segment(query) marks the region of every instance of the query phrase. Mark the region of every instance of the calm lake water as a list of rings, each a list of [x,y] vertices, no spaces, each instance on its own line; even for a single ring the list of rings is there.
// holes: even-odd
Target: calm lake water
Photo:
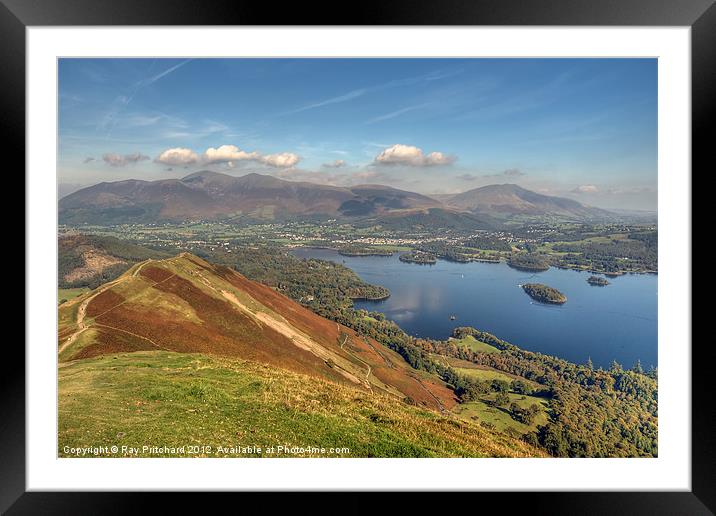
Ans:
[[[471,326],[491,333],[524,349],[550,354],[582,364],[590,357],[595,365],[608,367],[613,359],[629,368],[639,359],[644,367],[657,364],[657,275],[627,275],[609,279],[610,285],[601,288],[587,284],[589,273],[552,268],[548,271],[535,273],[516,270],[503,263],[497,264],[474,262],[463,264],[440,260],[433,266],[399,262],[397,253],[390,257],[345,257],[332,250],[318,249],[296,249],[293,254],[302,258],[318,258],[341,263],[354,270],[364,281],[389,288],[391,295],[387,300],[375,302],[357,302],[356,307],[381,312],[396,322],[408,333],[414,336],[445,339],[456,326]],[[518,285],[530,282],[544,283],[563,292],[569,299],[563,306],[545,305],[532,300]],[[456,320],[450,321],[450,315],[456,315]]]

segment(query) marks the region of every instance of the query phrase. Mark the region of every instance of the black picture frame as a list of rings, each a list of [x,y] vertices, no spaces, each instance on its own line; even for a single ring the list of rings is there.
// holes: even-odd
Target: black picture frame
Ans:
[[[25,29],[30,26],[161,25],[417,25],[690,26],[692,41],[692,169],[706,174],[713,158],[714,121],[716,117],[716,7],[713,0],[529,0],[478,0],[471,2],[456,0],[430,2],[425,0],[319,4],[285,3],[279,6],[266,2],[215,0],[0,0],[0,126],[5,134],[4,147],[21,157],[15,171],[24,170],[25,126]],[[709,379],[713,368],[708,357],[712,339],[694,340],[692,348],[692,492],[479,493],[481,505],[509,501],[509,510],[526,510],[539,514],[712,514],[716,509],[716,461],[715,414]],[[2,407],[0,418],[0,510],[9,514],[125,514],[149,508],[148,497],[161,504],[165,513],[178,506],[184,510],[205,508],[205,501],[179,493],[59,493],[25,492],[25,356],[22,347],[7,345],[4,356],[7,365],[0,376]],[[243,511],[265,506],[265,500],[254,495],[241,494]],[[357,512],[367,502],[355,500],[356,493],[341,496],[341,506]],[[415,493],[410,505],[436,502],[437,498]],[[319,504],[327,510],[336,510],[332,502],[325,499]],[[690,345],[691,331],[685,327],[683,345]]]

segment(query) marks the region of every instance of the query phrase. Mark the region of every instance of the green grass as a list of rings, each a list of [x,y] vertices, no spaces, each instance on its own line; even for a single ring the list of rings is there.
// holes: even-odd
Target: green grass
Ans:
[[[479,422],[500,432],[511,434],[523,434],[537,430],[538,426],[546,424],[548,420],[547,406],[548,402],[545,398],[541,398],[519,394],[509,393],[510,404],[514,402],[522,408],[527,408],[536,403],[542,409],[535,417],[532,423],[528,425],[515,420],[511,416],[506,410],[491,405],[489,401],[494,400],[496,394],[485,395],[479,400],[457,405],[453,411],[458,417],[466,421]]]
[[[501,372],[489,369],[467,368],[454,368],[458,373],[471,378],[484,381],[501,380],[512,382],[515,378]],[[530,382],[526,380],[522,380],[526,383]]]
[[[465,346],[471,350],[475,352],[488,353],[500,353],[501,350],[491,345],[478,340],[472,335],[468,335],[460,339],[451,338],[450,340],[456,344]]]
[[[502,380],[510,383],[514,380],[518,380],[529,386],[534,390],[540,390],[545,388],[536,382],[514,375],[492,369],[477,367],[473,363],[457,359],[451,359],[449,363],[458,373],[474,379],[483,381]]]
[[[64,447],[101,446],[125,446],[138,449],[139,456],[293,456],[289,453],[268,454],[266,448],[280,445],[349,448],[337,454],[325,453],[317,456],[374,457],[421,457],[544,456],[541,452],[514,438],[483,428],[478,425],[409,405],[393,397],[376,395],[310,377],[255,363],[196,354],[182,354],[157,351],[113,355],[63,364],[59,370],[59,456],[72,456]],[[202,448],[194,455],[186,450],[155,454],[143,449],[143,445],[188,446],[212,446],[212,452]],[[217,453],[218,446],[260,446],[265,451],[255,454]],[[118,453],[104,456],[122,456],[121,447]]]
[[[89,291],[89,288],[85,287],[81,287],[77,288],[58,288],[58,301],[62,303],[62,300],[68,301],[77,297]]]

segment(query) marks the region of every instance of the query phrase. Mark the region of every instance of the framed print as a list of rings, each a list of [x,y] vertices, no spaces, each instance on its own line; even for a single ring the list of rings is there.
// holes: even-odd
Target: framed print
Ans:
[[[3,391],[6,417],[2,429],[2,508],[10,513],[119,512],[156,495],[135,491],[460,491],[501,498],[539,513],[591,513],[710,514],[714,507],[713,403],[709,395],[707,341],[692,338],[692,172],[711,155],[716,8],[708,0],[669,5],[637,0],[602,4],[554,1],[531,4],[480,2],[470,6],[449,2],[437,11],[427,3],[357,6],[351,23],[290,8],[274,17],[264,6],[157,2],[136,10],[134,3],[5,2],[2,9],[3,110],[9,149],[24,148],[26,204],[26,350],[11,349]]]

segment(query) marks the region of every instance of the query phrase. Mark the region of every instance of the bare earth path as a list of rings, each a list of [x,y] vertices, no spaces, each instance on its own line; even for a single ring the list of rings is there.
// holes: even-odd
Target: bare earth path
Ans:
[[[424,390],[434,399],[438,406],[441,413],[444,414],[447,412],[444,405],[438,397],[429,389],[423,384],[421,380],[415,377],[411,376],[420,386]]]
[[[84,322],[87,308],[90,302],[98,295],[127,279],[126,275],[121,277],[102,286],[94,293],[82,302],[78,308],[77,321],[78,328],[59,348],[58,354],[60,354],[79,337],[79,335],[89,328]],[[131,277],[136,277],[144,265],[145,265],[153,260],[150,259],[141,263],[133,273]]]
[[[346,333],[342,344],[340,344],[340,348],[367,367],[367,371],[365,379],[365,383],[369,390],[373,393],[373,390],[369,378],[372,371],[371,365],[366,362],[349,350],[344,348],[344,347],[348,340],[348,336]],[[336,323],[337,328],[340,335],[341,329],[340,324]]]

